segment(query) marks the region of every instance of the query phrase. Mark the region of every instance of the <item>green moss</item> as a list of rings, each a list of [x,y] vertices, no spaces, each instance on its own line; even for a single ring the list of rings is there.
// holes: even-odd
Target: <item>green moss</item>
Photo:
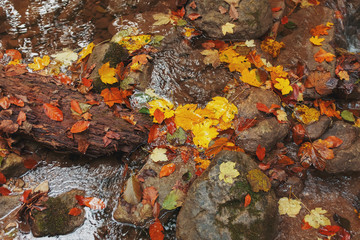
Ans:
[[[116,65],[121,62],[127,60],[127,59],[129,56],[127,50],[117,43],[111,42],[109,48],[106,53],[102,62],[105,63],[110,62],[110,67],[115,68],[116,68]]]

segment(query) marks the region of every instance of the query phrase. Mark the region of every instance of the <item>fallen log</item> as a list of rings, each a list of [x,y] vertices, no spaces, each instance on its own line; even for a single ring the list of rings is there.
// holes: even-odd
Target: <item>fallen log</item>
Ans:
[[[6,110],[3,109],[0,113],[0,119],[4,126],[11,120],[13,124],[13,128],[16,128],[19,112],[22,111],[26,114],[26,122],[20,125],[16,133],[23,134],[30,136],[36,141],[52,147],[57,150],[76,152],[81,152],[92,157],[96,157],[111,154],[117,151],[129,152],[139,145],[145,143],[147,139],[148,129],[151,124],[151,119],[146,115],[124,108],[118,107],[118,115],[133,115],[137,125],[132,125],[118,116],[114,115],[113,110],[106,105],[98,94],[94,94],[95,98],[101,103],[98,105],[93,105],[89,111],[92,115],[89,128],[83,132],[74,134],[70,132],[71,126],[79,120],[71,113],[71,99],[83,103],[87,101],[84,95],[68,86],[64,85],[58,85],[52,77],[27,72],[19,75],[11,76],[7,76],[4,71],[0,71],[0,85],[2,96],[14,96],[25,101],[25,107],[20,107],[13,104]],[[54,103],[55,101],[63,113],[63,121],[54,121],[45,115],[43,105],[45,103]],[[7,134],[13,131],[8,132],[1,130]]]

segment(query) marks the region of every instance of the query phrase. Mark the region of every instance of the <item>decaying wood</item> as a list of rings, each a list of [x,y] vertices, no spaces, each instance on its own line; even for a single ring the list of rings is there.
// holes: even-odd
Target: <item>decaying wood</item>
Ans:
[[[124,109],[120,114],[128,115],[133,114],[137,125],[132,125],[121,118],[114,115],[113,111],[103,102],[101,97],[97,95],[100,105],[93,105],[89,112],[92,114],[90,127],[85,132],[73,134],[70,131],[71,126],[79,120],[72,115],[70,103],[72,99],[84,103],[87,101],[84,95],[64,85],[55,84],[53,77],[39,75],[34,73],[27,73],[15,76],[6,76],[4,72],[0,71],[0,87],[4,96],[10,95],[25,99],[25,106],[21,108],[12,104],[8,110],[12,111],[12,115],[0,113],[0,120],[11,120],[15,123],[20,111],[26,112],[27,123],[19,128],[18,133],[30,136],[35,140],[59,150],[63,150],[75,152],[79,152],[79,148],[85,148],[89,144],[85,154],[92,156],[100,156],[110,154],[116,151],[129,152],[137,146],[147,141],[148,127],[152,124],[149,117],[136,111],[132,111]],[[43,103],[57,102],[64,115],[64,121],[58,122],[50,119],[44,114]],[[106,148],[103,139],[107,131],[114,131],[119,139],[111,139],[111,142]]]

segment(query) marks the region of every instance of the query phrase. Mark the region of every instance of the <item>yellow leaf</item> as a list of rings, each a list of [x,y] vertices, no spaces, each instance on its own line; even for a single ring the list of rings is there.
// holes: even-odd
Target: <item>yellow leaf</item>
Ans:
[[[327,22],[326,25],[328,27],[332,27],[334,24],[331,22]]]
[[[339,72],[338,75],[339,76],[341,80],[349,81],[349,76],[347,71],[345,71],[343,70]]]
[[[235,162],[223,162],[220,166],[220,170],[219,179],[224,181],[224,182],[232,184],[234,182],[234,178],[235,178],[240,175],[238,171],[234,168],[235,166]]]
[[[159,162],[168,161],[167,154],[166,156],[167,149],[163,148],[158,148],[158,147],[154,149],[150,155],[150,159],[154,161],[155,162]]]
[[[192,129],[194,136],[193,140],[194,144],[200,147],[207,148],[211,140],[215,138],[218,134],[217,130],[215,127],[211,127],[214,125],[218,125],[218,121],[209,119],[205,119],[205,120],[199,123],[194,125]]]
[[[320,116],[320,112],[316,109],[314,108],[310,108],[305,105],[299,105],[301,106],[296,106],[294,109],[293,116],[299,121],[307,125],[308,124],[318,121]]]
[[[93,49],[95,45],[92,41],[91,43],[84,48],[82,50],[79,54],[80,57],[77,62],[78,63],[87,56],[92,53]]]
[[[227,24],[222,25],[222,31],[223,35],[227,35],[225,34],[230,33],[232,34],[233,33],[233,29],[235,26],[236,25],[229,22],[225,23]]]
[[[110,63],[108,62],[104,64],[103,64],[101,68],[98,71],[102,82],[106,83],[107,84],[113,84],[119,81],[117,79],[115,76],[116,74],[116,69],[114,68],[110,68]]]
[[[118,43],[124,47],[131,53],[135,51],[140,49],[151,42],[151,35],[138,35],[136,36],[129,36],[121,38],[121,39]]]
[[[293,89],[291,85],[290,87],[290,81],[288,79],[282,78],[276,78],[277,83],[275,84],[274,85],[275,88],[281,90],[283,96],[284,95],[289,94],[289,93],[294,90]]]
[[[300,212],[301,208],[301,201],[293,199],[290,199],[286,197],[282,197],[284,198],[280,198],[278,202],[279,206],[278,208],[280,216],[281,215],[287,214],[290,217],[296,217],[296,215]]]
[[[197,113],[195,111],[198,105],[194,104],[187,104],[183,106],[178,106],[176,110],[175,111],[175,123],[177,127],[182,127],[185,131],[190,130],[191,130],[194,125],[202,121],[203,117]]]
[[[275,81],[276,78],[286,78],[288,74],[285,70],[284,72],[283,66],[279,65],[275,67],[267,67],[266,70],[269,71],[271,76],[271,80]]]
[[[357,119],[355,122],[354,126],[359,127],[360,129],[360,119]]]
[[[250,72],[248,69],[244,69],[241,73],[242,77],[241,75],[240,80],[251,85],[257,87],[259,87],[263,84],[258,80],[257,71],[256,69],[252,69]]]
[[[168,14],[161,13],[157,13],[153,15],[154,20],[156,20],[156,22],[152,24],[156,26],[162,25],[166,25],[167,24],[171,21],[171,14],[168,13]]]
[[[199,158],[201,157],[197,157],[193,160],[199,165],[196,165],[197,170],[199,168],[206,170],[204,169],[207,169],[210,164],[210,160],[204,159]]]
[[[229,64],[229,69],[232,73],[234,71],[241,72],[246,69],[249,69],[251,67],[251,63],[248,61],[246,57],[242,56],[237,56],[239,57],[234,57],[230,63]]]
[[[173,115],[174,117],[174,110],[172,110],[174,106],[172,103],[167,100],[163,99],[159,99],[151,101],[148,103],[150,107],[149,111],[151,116],[154,116],[154,112],[158,109],[162,112],[164,113],[164,119],[171,118]],[[157,122],[155,118],[153,122]]]
[[[42,58],[38,57],[34,57],[34,63],[27,64],[29,65],[27,66],[35,71],[37,71],[43,69],[47,66],[49,65],[50,61],[50,57],[47,55],[46,55]]]
[[[259,169],[254,169],[249,171],[246,177],[251,187],[254,192],[258,192],[261,190],[267,192],[271,189],[271,183],[268,177]]]
[[[275,40],[271,38],[267,38],[261,42],[261,49],[266,52],[272,55],[273,58],[275,58],[279,55],[280,51],[280,49],[284,47],[286,45],[282,42],[278,42]]]
[[[235,57],[239,56],[239,55],[233,48],[229,47],[221,51],[220,52],[219,58],[221,62],[231,63]]]
[[[7,64],[10,65],[16,65],[20,64],[21,59],[16,59],[11,61]]]
[[[233,104],[228,102],[227,98],[221,97],[215,97],[206,105],[205,110],[208,110],[209,114],[206,117],[217,119],[221,119],[226,123],[231,121],[237,113],[238,111],[237,107]]]
[[[317,46],[321,46],[323,41],[326,39],[322,38],[318,38],[318,36],[313,36],[310,38],[310,42]]]
[[[324,226],[331,225],[331,223],[329,219],[325,216],[323,214],[327,213],[327,211],[322,209],[323,208],[316,208],[312,210],[311,209],[310,214],[305,215],[304,221],[306,222],[312,227],[317,229],[318,228],[321,226]]]

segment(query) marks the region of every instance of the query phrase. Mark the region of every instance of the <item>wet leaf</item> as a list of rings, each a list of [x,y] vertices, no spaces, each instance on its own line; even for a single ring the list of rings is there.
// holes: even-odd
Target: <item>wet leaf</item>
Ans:
[[[156,199],[158,198],[159,194],[155,187],[151,186],[146,188],[145,188],[143,192],[142,204],[144,205],[148,203],[152,205],[150,206],[154,206],[155,204]]]
[[[10,103],[20,107],[24,107],[25,103],[24,105],[24,101],[16,97],[12,96],[11,97],[10,95],[9,100]]]
[[[126,104],[127,106],[131,106],[127,97],[131,95],[132,95],[132,91],[126,90],[119,90],[119,88],[112,88],[108,89],[109,88],[102,90],[101,95],[104,99],[104,102],[110,107],[111,107],[116,103],[122,104]]]
[[[320,63],[324,62],[322,61],[330,62],[334,60],[335,55],[329,52],[327,52],[321,48],[320,49],[314,56],[315,60]]]
[[[169,160],[166,154],[167,150],[168,149],[162,148],[158,148],[158,147],[154,149],[150,155],[150,159],[155,162],[162,162],[167,161]]]
[[[22,122],[26,121],[26,114],[22,111],[20,111],[18,116],[17,121],[18,125],[21,126],[22,124]]]
[[[76,207],[75,207],[71,209],[70,210],[68,214],[72,216],[77,216],[81,214],[82,210]]]
[[[81,114],[83,113],[82,109],[81,109],[79,104],[78,101],[74,100],[71,100],[71,110],[75,111],[76,113]]]
[[[285,45],[283,42],[278,42],[275,40],[271,38],[267,38],[261,42],[261,49],[266,52],[270,54],[273,58],[276,58],[280,53],[280,49],[286,46]]]
[[[260,87],[263,83],[261,82],[259,77],[257,73],[257,69],[252,69],[250,72],[248,69],[244,69],[241,73],[241,75],[240,80],[251,85],[256,87]]]
[[[318,228],[321,226],[324,226],[331,225],[331,223],[329,219],[325,216],[323,215],[327,213],[327,211],[322,209],[323,208],[315,208],[310,211],[310,214],[307,214],[304,219],[305,223],[306,222],[312,227],[317,229]]]
[[[274,87],[277,89],[281,90],[282,95],[284,95],[289,94],[292,90],[293,92],[293,89],[291,85],[290,86],[290,81],[288,79],[282,78],[276,78],[275,81],[278,82],[274,84]]]
[[[98,71],[98,72],[100,76],[101,81],[106,84],[113,84],[119,81],[117,79],[115,76],[116,74],[116,69],[110,67],[110,62],[106,62],[108,63],[103,64],[101,68]]]
[[[176,165],[173,163],[169,163],[171,164],[164,165],[161,169],[159,175],[160,178],[168,176],[174,172],[176,168]]]
[[[91,43],[87,45],[87,46],[83,48],[79,54],[80,57],[77,62],[78,63],[90,54],[91,54],[95,45],[92,41]]]
[[[139,203],[141,200],[142,195],[143,195],[140,182],[139,181],[135,176],[136,175],[132,175],[127,181],[126,183],[124,192],[122,198],[127,202],[134,205]]]
[[[157,139],[160,135],[161,134],[160,131],[160,126],[157,124],[153,124],[151,128],[150,129],[148,137],[148,143],[150,143]]]
[[[205,154],[207,157],[211,157],[215,156],[220,152],[223,150],[238,151],[243,151],[241,148],[237,147],[234,143],[230,142],[228,138],[218,138],[211,146],[205,150]]]
[[[261,190],[267,192],[271,189],[271,183],[269,179],[261,170],[257,169],[254,169],[249,171],[246,177],[253,191],[254,192],[258,192]]]
[[[182,206],[185,196],[184,192],[179,189],[174,189],[166,196],[162,204],[162,208],[168,210],[172,210],[177,208],[178,207]]]
[[[233,29],[235,26],[236,25],[229,22],[225,23],[227,24],[222,25],[222,31],[223,35],[227,35],[225,34],[230,33],[232,34],[233,33]]]
[[[10,106],[10,102],[8,97],[4,97],[0,99],[0,106],[4,109],[8,109]]]
[[[322,95],[330,94],[337,84],[337,80],[335,78],[331,78],[331,76],[330,72],[326,71],[316,70],[318,71],[312,71],[305,82],[305,86],[306,88],[310,88],[315,87],[316,92]]]
[[[18,50],[14,49],[9,49],[5,51],[6,55],[11,57],[12,60],[18,60],[22,59],[21,53]]]
[[[82,78],[82,83],[85,87],[90,88],[92,84],[93,80],[91,79],[86,78]]]
[[[307,125],[312,123],[318,121],[320,116],[320,112],[316,109],[314,108],[310,108],[305,105],[299,105],[294,108],[293,116],[299,121]]]
[[[61,110],[57,107],[47,103],[43,104],[44,113],[52,120],[57,121],[63,121],[63,114]]]
[[[349,110],[345,110],[341,112],[341,116],[344,120],[352,122],[355,122],[355,118],[352,112],[348,111]]]
[[[228,10],[224,8],[224,7],[220,5],[219,8],[220,13],[223,14],[227,13]]]
[[[332,236],[336,234],[337,232],[341,230],[341,227],[336,225],[333,226],[329,225],[328,226],[324,226],[320,228],[319,229],[319,233],[326,236]]]
[[[294,142],[298,145],[302,143],[305,135],[306,133],[306,131],[303,125],[302,124],[299,124],[295,125],[292,129],[293,134],[293,138]]]
[[[193,141],[195,145],[200,146],[198,147],[208,148],[208,146],[211,140],[215,138],[219,133],[218,134],[217,128],[213,127],[214,123],[211,119],[206,119],[200,123],[196,124],[192,127],[192,131],[194,135]]]
[[[245,197],[244,207],[245,207],[249,206],[251,202],[251,198],[250,194],[247,194]]]
[[[157,108],[154,112],[154,118],[153,122],[161,124],[163,121],[165,116],[164,113]]]
[[[265,147],[261,147],[260,143],[257,148],[256,153],[257,158],[261,161],[264,159],[266,151]]]
[[[347,71],[339,71],[339,73],[337,74],[341,80],[349,81],[350,79],[349,75]]]
[[[188,15],[188,18],[193,21],[194,20],[195,20],[200,17],[201,17],[201,15],[197,13],[192,13]]]
[[[328,30],[332,28],[330,27],[329,27],[323,24],[317,26],[316,27],[311,29],[310,32],[312,36],[328,35],[327,29]]]
[[[28,169],[34,169],[38,163],[37,161],[32,158],[26,158],[24,161],[24,167]]]
[[[46,55],[42,58],[38,57],[34,57],[34,63],[27,64],[29,65],[27,66],[35,71],[41,70],[45,68],[45,67],[49,65],[50,61],[50,57],[47,55]]]
[[[90,125],[90,122],[88,121],[79,121],[75,123],[71,128],[70,132],[73,133],[79,133],[84,131],[88,129]]]
[[[4,174],[0,172],[0,184],[5,184],[6,182],[6,178]]]
[[[80,206],[84,205],[94,210],[98,210],[103,209],[105,208],[105,204],[101,199],[94,197],[86,197],[79,195],[75,195],[75,196]]]
[[[229,10],[229,14],[232,21],[233,19],[233,21],[238,19],[239,18],[239,14],[237,10],[233,4],[231,4]]]
[[[3,196],[7,196],[12,192],[10,190],[4,187],[0,187],[0,194]]]
[[[166,123],[168,133],[172,135],[176,132],[177,128],[176,129],[175,119],[176,118],[173,117],[165,119],[165,125]]]
[[[156,26],[162,25],[165,25],[171,22],[171,16],[170,14],[158,13],[157,13],[153,15],[154,20],[156,20],[156,22],[152,24]]]
[[[29,196],[32,191],[30,188],[29,190],[25,190],[23,193],[23,194],[20,199],[21,202],[26,203],[28,202],[28,198]]]
[[[325,115],[324,114],[329,117],[335,117],[339,119],[341,119],[340,113],[341,112],[336,110],[336,107],[334,103],[336,101],[324,101],[320,99],[316,99],[318,100],[314,101],[314,106],[319,107],[321,115]]]
[[[68,85],[72,83],[72,81],[70,77],[62,73],[61,73],[57,76],[55,77],[63,84]]]
[[[278,202],[279,206],[278,211],[279,209],[279,214],[282,215],[287,214],[288,216],[293,218],[297,216],[301,209],[301,201],[295,199],[291,199],[287,197],[282,197],[284,198],[280,198]]]
[[[310,38],[310,42],[315,45],[317,46],[321,46],[323,41],[326,39],[322,38],[318,38],[318,36],[314,36]]]
[[[260,111],[267,113],[272,113],[276,112],[277,107],[278,108],[282,108],[280,106],[276,104],[272,104],[269,109],[265,104],[261,103],[257,103],[256,106],[256,108]]]
[[[153,240],[162,240],[164,239],[164,235],[163,233],[164,229],[161,223],[157,217],[155,221],[155,222],[150,225],[149,230],[150,239]]]
[[[201,52],[201,54],[205,56],[204,60],[203,61],[206,65],[210,65],[210,64],[215,68],[217,68],[220,64],[219,54],[218,50],[212,49],[206,49]]]
[[[78,139],[78,151],[81,153],[85,154],[87,150],[90,145],[90,144],[87,140],[86,138],[82,138]]]
[[[193,8],[191,9],[196,9],[197,7],[195,1],[192,1],[189,5],[189,7]]]
[[[8,134],[12,134],[16,132],[17,132],[17,131],[19,127],[20,126],[16,123],[15,123],[11,120],[2,120],[0,126],[0,131],[1,131]]]
[[[180,127],[186,131],[192,129],[195,124],[200,123],[203,119],[203,118],[200,114],[196,113],[197,105],[195,104],[187,104],[182,106],[178,106],[176,110],[175,111],[175,123],[177,127]]]
[[[72,64],[72,62],[76,61],[78,57],[78,54],[67,48],[62,51],[52,55],[50,56],[55,59],[54,60],[59,62],[65,66],[68,66]]]
[[[240,175],[239,174],[238,170],[235,169],[235,162],[223,162],[220,166],[220,168],[219,179],[224,181],[224,182],[232,184],[234,182],[234,178],[235,178]]]
[[[241,117],[238,118],[234,120],[234,124],[238,132],[239,131],[243,131],[250,128],[256,124],[257,122],[258,121],[254,118],[255,119],[249,119]]]

